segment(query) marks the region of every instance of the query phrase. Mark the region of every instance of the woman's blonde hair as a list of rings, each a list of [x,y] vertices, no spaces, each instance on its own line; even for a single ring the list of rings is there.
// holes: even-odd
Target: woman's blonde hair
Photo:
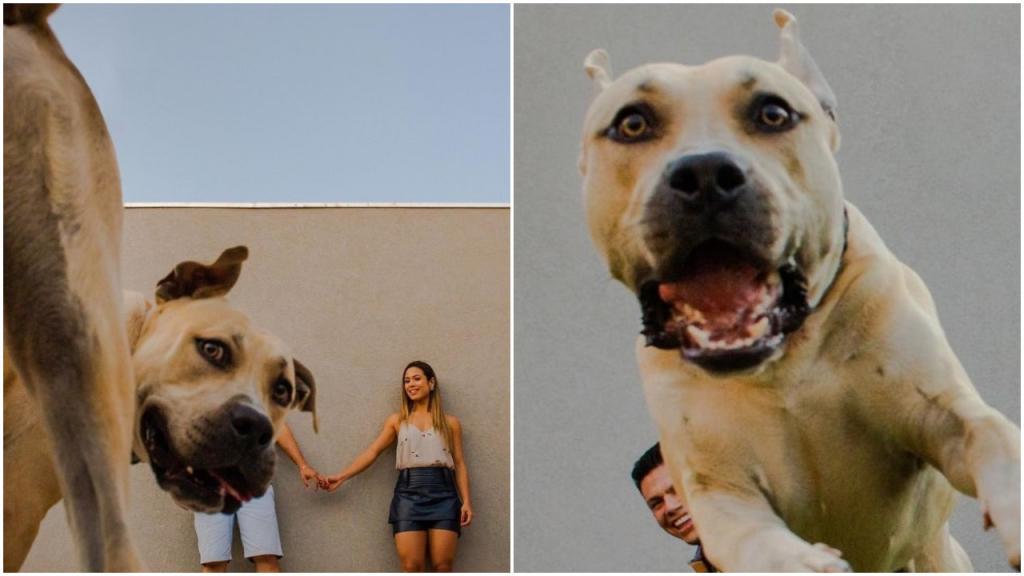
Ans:
[[[433,428],[441,435],[450,454],[454,451],[452,434],[442,406],[440,390],[433,368],[425,362],[417,360],[409,363],[402,372],[401,391],[402,400],[400,417],[402,421],[407,421],[412,411],[413,402],[405,391],[404,379],[407,372],[410,368],[419,368],[428,380],[428,384],[433,383],[428,398],[428,409],[431,413]]]

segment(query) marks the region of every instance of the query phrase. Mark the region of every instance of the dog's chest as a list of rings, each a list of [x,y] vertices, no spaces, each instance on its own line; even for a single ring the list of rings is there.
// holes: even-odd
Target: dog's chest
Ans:
[[[824,380],[819,376],[784,387],[760,385],[725,379],[687,379],[645,378],[645,391],[652,414],[658,424],[664,449],[673,451],[683,477],[726,486],[750,481],[792,530],[807,540],[829,542],[876,569],[899,562],[913,546],[915,526],[932,523],[924,509],[929,507],[927,491],[919,489],[926,483],[934,482],[936,474],[932,468],[877,439],[842,394],[842,382]],[[879,557],[877,550],[889,552]]]

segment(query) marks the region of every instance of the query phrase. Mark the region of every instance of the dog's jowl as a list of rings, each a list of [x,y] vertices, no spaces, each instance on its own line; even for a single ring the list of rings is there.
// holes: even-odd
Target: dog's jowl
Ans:
[[[643,318],[636,350],[645,394],[676,484],[685,490],[706,552],[714,564],[728,571],[965,571],[971,562],[947,528],[956,490],[978,499],[1012,566],[1020,564],[1020,431],[981,400],[942,332],[930,294],[918,276],[891,253],[861,213],[844,198],[834,154],[840,142],[836,97],[798,37],[795,18],[777,9],[783,52],[776,63],[745,56],[724,57],[698,66],[651,63],[613,78],[607,54],[598,49],[584,63],[599,91],[584,120],[580,167],[591,236],[613,276],[637,294]]]

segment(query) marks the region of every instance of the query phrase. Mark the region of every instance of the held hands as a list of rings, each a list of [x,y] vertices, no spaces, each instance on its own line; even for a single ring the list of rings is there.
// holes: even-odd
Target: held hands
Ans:
[[[461,526],[464,527],[468,526],[472,521],[474,514],[471,506],[468,502],[463,504],[461,508],[460,521]]]
[[[302,465],[299,470],[301,480],[305,488],[310,488],[312,483],[313,490],[316,490],[320,484],[323,477],[314,469],[306,465]]]
[[[345,482],[340,473],[338,474],[321,477],[319,484],[320,488],[329,492],[334,492]]]

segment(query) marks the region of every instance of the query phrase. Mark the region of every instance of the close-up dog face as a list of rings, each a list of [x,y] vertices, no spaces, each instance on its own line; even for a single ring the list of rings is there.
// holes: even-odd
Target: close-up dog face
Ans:
[[[713,373],[749,369],[780,353],[787,334],[797,329],[825,291],[838,266],[843,247],[843,198],[834,155],[840,137],[834,118],[834,97],[790,29],[792,19],[785,14],[779,23],[783,30],[783,59],[777,64],[743,56],[723,57],[700,66],[653,64],[638,67],[611,81],[605,53],[597,51],[587,60],[588,71],[602,89],[586,115],[580,161],[591,237],[605,257],[611,273],[640,296],[648,345],[679,350],[683,356]],[[801,70],[786,65],[787,58],[803,62]]]
[[[227,291],[221,287],[204,298],[202,290],[212,287],[203,280],[218,277],[216,266],[196,268],[203,273],[178,265],[177,286],[189,285],[192,296],[161,301],[148,313],[133,352],[137,389],[136,453],[149,462],[160,486],[186,508],[206,512],[234,512],[242,503],[265,492],[273,474],[275,459],[274,441],[288,409],[314,411],[314,378],[279,338],[253,325],[246,315],[232,307],[220,294]],[[157,297],[177,294],[163,283]],[[183,270],[198,281],[193,284],[180,278]]]

